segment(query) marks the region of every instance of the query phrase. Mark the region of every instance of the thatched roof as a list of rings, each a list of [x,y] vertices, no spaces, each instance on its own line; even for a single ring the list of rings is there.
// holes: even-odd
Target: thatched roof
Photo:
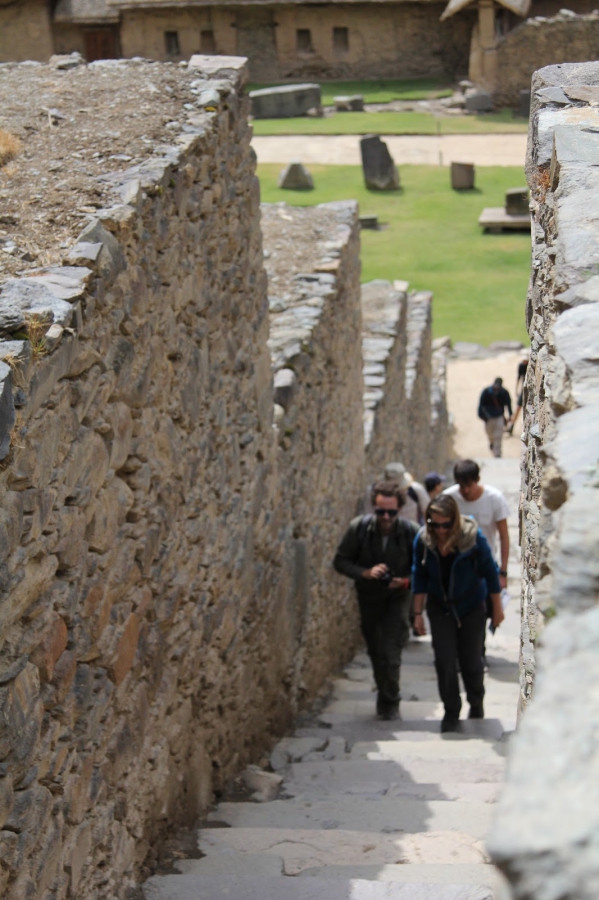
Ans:
[[[498,4],[520,16],[525,17],[530,9],[531,0],[495,0]],[[442,20],[446,19],[470,5],[474,0],[450,0],[440,19]]]

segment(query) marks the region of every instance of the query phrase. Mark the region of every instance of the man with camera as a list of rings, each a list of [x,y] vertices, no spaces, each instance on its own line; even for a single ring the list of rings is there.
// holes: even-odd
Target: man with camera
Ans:
[[[413,542],[418,529],[417,525],[399,517],[399,513],[405,501],[403,493],[396,482],[380,481],[372,487],[373,514],[353,519],[339,546],[333,562],[336,571],[354,580],[360,612],[361,628],[371,662],[378,693],[376,709],[380,718],[387,720],[398,718],[400,696],[399,683],[401,652],[409,637],[409,616],[411,599],[410,580]]]

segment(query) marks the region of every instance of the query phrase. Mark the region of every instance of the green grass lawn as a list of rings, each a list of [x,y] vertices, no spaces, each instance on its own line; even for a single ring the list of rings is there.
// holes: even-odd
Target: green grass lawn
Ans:
[[[336,113],[328,118],[303,117],[280,119],[261,119],[253,121],[254,134],[262,136],[303,134],[307,135],[364,134],[375,133],[387,135],[402,134],[456,134],[479,133],[526,133],[528,126],[527,122],[514,116],[511,110],[503,110],[497,113],[473,116],[467,115],[439,117],[423,112],[354,112]]]
[[[370,191],[365,188],[360,167],[346,166],[310,166],[316,188],[309,193],[280,190],[275,186],[281,165],[263,164],[258,167],[263,200],[269,202],[285,201],[292,205],[304,206],[341,199],[357,199],[362,214],[376,214],[387,227],[379,231],[364,230],[361,234],[362,282],[377,278],[408,280],[412,289],[428,289],[434,292],[434,336],[449,334],[453,340],[473,341],[486,345],[497,340],[528,340],[524,323],[524,312],[530,265],[530,235],[526,233],[484,234],[476,222],[483,206],[502,206],[505,189],[525,183],[521,168],[479,167],[476,173],[477,190],[470,192],[456,192],[451,189],[448,168],[428,166],[401,166],[402,191],[387,193]]]
[[[323,105],[328,106],[333,105],[334,97],[342,95],[362,94],[366,103],[385,103],[394,100],[418,100],[451,96],[452,90],[448,85],[437,80],[428,78],[369,81],[337,81],[321,83],[322,101]],[[254,84],[249,86],[248,91],[271,86],[264,84]]]

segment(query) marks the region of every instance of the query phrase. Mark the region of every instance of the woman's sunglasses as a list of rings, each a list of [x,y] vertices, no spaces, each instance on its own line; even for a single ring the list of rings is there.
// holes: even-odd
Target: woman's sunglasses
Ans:
[[[448,530],[453,527],[453,523],[449,522],[435,522],[431,519],[427,519],[427,524],[434,529],[441,529]]]

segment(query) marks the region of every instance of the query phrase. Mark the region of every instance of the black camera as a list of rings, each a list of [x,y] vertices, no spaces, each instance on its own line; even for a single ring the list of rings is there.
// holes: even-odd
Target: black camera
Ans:
[[[392,572],[388,570],[378,579],[381,584],[388,587],[395,576]]]

